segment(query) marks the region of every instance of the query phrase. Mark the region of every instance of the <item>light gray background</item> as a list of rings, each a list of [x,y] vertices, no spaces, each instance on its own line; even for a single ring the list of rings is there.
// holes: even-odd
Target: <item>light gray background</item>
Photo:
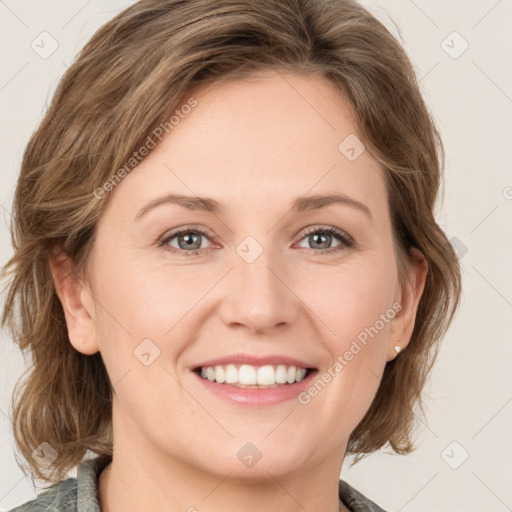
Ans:
[[[512,389],[510,375],[512,348],[510,337],[512,298],[512,233],[510,228],[512,208],[512,74],[511,67],[512,29],[512,0],[387,0],[362,2],[398,35],[413,60],[426,99],[441,130],[447,151],[444,205],[439,206],[438,219],[459,252],[464,274],[464,299],[458,314],[446,338],[427,388],[428,420],[418,428],[416,453],[405,457],[378,452],[351,468],[345,462],[341,476],[390,512],[473,511],[501,512],[512,509],[512,424]],[[12,251],[7,227],[13,192],[24,146],[39,122],[58,81],[77,52],[99,26],[132,2],[124,0],[63,1],[0,0],[0,90],[2,167],[0,173],[0,266],[6,262]],[[0,510],[7,510],[35,496],[36,490],[14,462],[9,420],[9,402],[13,384],[23,369],[23,360],[3,331],[0,348]],[[30,45],[39,45],[39,52],[51,50],[51,40],[40,33],[46,30],[59,45],[53,54],[43,59]],[[467,40],[469,48],[458,57]]]

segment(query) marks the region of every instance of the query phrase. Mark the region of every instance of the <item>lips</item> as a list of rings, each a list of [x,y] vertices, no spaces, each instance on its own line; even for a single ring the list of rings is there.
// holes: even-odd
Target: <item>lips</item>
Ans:
[[[316,370],[312,365],[296,358],[282,355],[276,355],[260,356],[244,354],[233,355],[206,361],[193,368],[193,372],[205,380],[220,385],[248,389],[255,388],[260,390],[285,386],[294,385],[306,379],[310,374]]]
[[[192,368],[195,371],[205,368],[223,365],[227,365],[232,364],[238,367],[242,365],[248,365],[257,367],[269,365],[276,366],[280,365],[291,366],[308,370],[315,370],[316,368],[311,364],[292,357],[281,355],[276,355],[260,356],[244,354],[236,354],[201,362]]]
[[[298,359],[280,356],[251,357],[239,356],[221,358],[204,362],[199,366],[194,367],[191,372],[196,382],[211,395],[238,406],[264,407],[277,405],[292,400],[297,400],[299,396],[312,382],[319,370]],[[245,363],[252,360],[252,365]],[[269,365],[269,361],[275,363]],[[287,361],[287,364],[279,364]]]

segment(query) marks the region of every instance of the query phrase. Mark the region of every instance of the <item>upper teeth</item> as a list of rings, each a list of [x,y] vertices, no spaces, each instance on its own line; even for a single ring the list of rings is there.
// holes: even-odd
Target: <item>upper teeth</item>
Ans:
[[[201,376],[211,381],[215,381],[219,383],[249,385],[272,385],[299,382],[304,379],[307,371],[306,369],[292,366],[279,365],[275,367],[271,365],[260,366],[258,367],[244,364],[238,368],[232,363],[227,365],[217,365],[213,367],[201,367]]]

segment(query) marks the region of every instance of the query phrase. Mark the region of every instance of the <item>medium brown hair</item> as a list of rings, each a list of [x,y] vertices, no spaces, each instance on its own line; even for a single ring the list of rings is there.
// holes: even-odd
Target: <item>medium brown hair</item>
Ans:
[[[350,437],[347,452],[358,459],[387,445],[401,455],[413,450],[414,405],[421,405],[421,392],[439,346],[459,303],[461,280],[457,256],[433,216],[444,163],[442,142],[420,92],[413,67],[397,39],[374,16],[353,0],[141,0],[119,14],[96,32],[61,79],[50,106],[26,148],[15,193],[11,231],[14,254],[2,271],[9,279],[2,320],[21,349],[31,355],[31,365],[16,387],[12,403],[15,441],[33,476],[56,483],[72,468],[78,465],[88,450],[101,454],[112,453],[111,407],[112,387],[100,354],[84,355],[73,348],[69,341],[63,309],[57,296],[48,262],[53,249],[60,248],[73,259],[76,276],[82,276],[94,238],[95,228],[108,200],[98,200],[94,193],[141,147],[156,126],[167,121],[190,89],[217,81],[242,78],[261,70],[271,69],[324,76],[335,85],[354,111],[360,136],[374,157],[384,166],[400,279],[405,279],[409,249],[416,246],[425,256],[429,266],[425,289],[418,308],[414,330],[406,350],[386,365],[380,387],[367,413]],[[47,442],[59,453],[48,474],[42,471],[30,454],[41,442]]]

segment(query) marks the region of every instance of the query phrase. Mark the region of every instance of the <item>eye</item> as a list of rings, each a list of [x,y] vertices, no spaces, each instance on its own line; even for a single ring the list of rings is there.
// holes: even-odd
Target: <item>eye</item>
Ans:
[[[335,252],[347,248],[354,246],[354,240],[348,235],[342,231],[330,226],[321,226],[323,227],[316,226],[308,229],[301,241],[304,240],[311,245],[311,249],[319,249],[318,253],[322,254]],[[340,243],[333,247],[331,245],[334,239]]]
[[[196,255],[200,254],[200,251],[205,248],[203,244],[203,238],[209,238],[209,232],[200,228],[186,228],[166,234],[163,239],[159,242],[159,245],[172,252],[176,252],[185,256]]]
[[[207,248],[203,243],[204,238],[209,240],[214,237],[208,231],[198,227],[187,227],[165,234],[157,244],[167,250],[183,256],[191,256],[200,255],[203,250]],[[355,245],[354,240],[348,235],[342,231],[330,226],[315,226],[308,229],[300,240],[301,242],[304,240],[311,245],[317,254],[323,254],[330,253],[349,248]],[[333,241],[338,241],[338,244],[332,247]]]

